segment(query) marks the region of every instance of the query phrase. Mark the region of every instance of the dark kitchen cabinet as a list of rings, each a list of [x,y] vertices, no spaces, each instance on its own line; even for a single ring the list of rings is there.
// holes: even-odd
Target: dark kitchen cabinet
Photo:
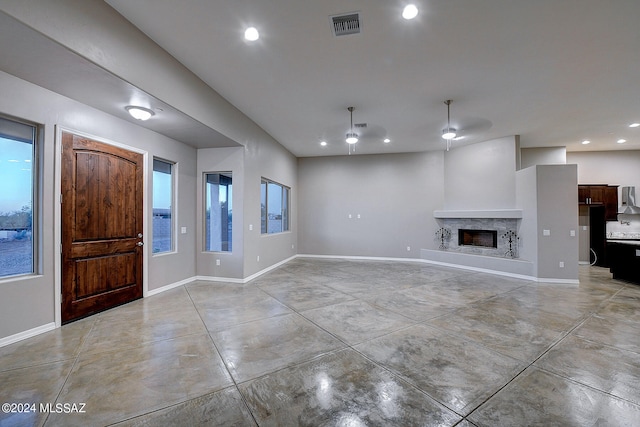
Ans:
[[[640,242],[634,243],[629,242],[625,243],[615,242],[609,242],[607,245],[607,250],[609,261],[609,266],[614,279],[618,279],[640,284]]]
[[[618,186],[601,184],[603,185],[578,185],[578,199],[579,204],[594,205],[603,205],[605,209],[605,221],[613,221],[617,220],[618,200]]]
[[[618,207],[618,186],[608,186],[604,188],[605,221],[617,221]]]

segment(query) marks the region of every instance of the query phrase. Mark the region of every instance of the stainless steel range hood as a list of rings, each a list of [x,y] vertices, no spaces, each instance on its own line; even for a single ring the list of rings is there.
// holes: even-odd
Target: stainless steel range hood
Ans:
[[[618,214],[640,214],[640,207],[636,206],[635,191],[635,187],[621,187],[621,204]]]

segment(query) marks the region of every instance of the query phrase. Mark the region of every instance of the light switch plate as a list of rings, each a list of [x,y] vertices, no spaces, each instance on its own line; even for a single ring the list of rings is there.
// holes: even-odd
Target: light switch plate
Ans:
[[[187,227],[183,227],[185,226],[181,227],[181,234],[186,234],[187,232]]]
[[[547,229],[543,230],[543,236],[550,236],[550,230],[545,230]]]
[[[570,230],[570,235],[571,237],[575,237],[576,235],[576,234],[575,230]]]

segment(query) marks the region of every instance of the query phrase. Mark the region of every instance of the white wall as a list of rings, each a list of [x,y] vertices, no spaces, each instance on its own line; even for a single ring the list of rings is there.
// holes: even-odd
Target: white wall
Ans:
[[[534,263],[534,273],[538,272],[538,256],[537,249],[539,236],[538,235],[538,222],[537,207],[538,203],[537,196],[537,167],[530,167],[516,172],[516,205],[523,213],[518,234],[520,238],[519,254],[521,259],[528,260]]]
[[[516,140],[513,136],[498,139],[452,149],[444,154],[444,181],[445,185],[444,202],[444,210],[451,210],[514,209],[515,205]]]
[[[273,140],[256,135],[255,137],[246,141],[245,152],[245,183],[244,194],[245,200],[244,255],[244,277],[248,277],[273,265],[294,256],[298,251],[298,222],[299,198],[302,191],[298,185],[298,159]],[[275,234],[261,235],[261,194],[260,184],[263,177],[290,188],[290,231]],[[249,231],[248,226],[253,225],[253,230]]]
[[[148,265],[146,281],[150,290],[191,277],[195,274],[195,215],[193,209],[195,202],[195,184],[196,150],[183,144],[143,128],[101,112],[0,71],[0,113],[40,124],[44,126],[43,159],[43,181],[41,210],[44,222],[41,233],[42,243],[41,247],[42,267],[41,274],[20,279],[0,279],[0,339],[54,322],[54,284],[57,279],[54,254],[58,253],[54,239],[56,231],[60,229],[60,218],[55,217],[55,206],[61,189],[54,186],[56,154],[56,126],[95,136],[100,139],[126,145],[147,152],[147,171],[152,171],[152,160],[154,156],[177,162],[178,183],[177,226],[187,226],[188,234],[179,234],[175,253],[151,256],[149,248],[145,254]],[[150,180],[147,180],[144,196],[148,214],[145,226],[146,239],[150,239],[152,204]]]
[[[626,150],[622,151],[588,152],[571,152],[567,153],[567,163],[578,165],[578,184],[604,184],[624,186],[635,186],[637,193],[640,188],[640,150]]]
[[[434,235],[437,225],[432,213],[443,204],[443,152],[427,152],[405,154],[302,158],[298,159],[299,182],[299,252],[305,254],[419,258],[421,248],[436,248]]]
[[[197,276],[220,277],[243,279],[243,265],[244,247],[243,243],[244,223],[243,219],[244,213],[244,150],[241,146],[237,148],[222,148],[202,149],[198,150],[196,189],[196,199],[197,237],[196,241],[197,271]],[[204,252],[205,243],[204,238],[205,234],[204,225],[204,173],[211,172],[232,172],[232,198],[233,212],[232,235],[232,252]],[[220,266],[216,266],[216,260],[220,260]]]
[[[203,173],[231,171],[233,175],[233,249],[231,253],[204,252],[202,237],[197,240],[198,276],[221,278],[243,279],[291,257],[297,253],[297,213],[298,209],[297,166],[295,157],[278,145],[266,140],[250,144],[246,147],[204,149],[198,150],[197,216],[198,220],[198,235],[204,237],[203,202]],[[290,188],[290,230],[282,233],[266,235],[261,235],[261,193],[260,184],[263,177],[279,183]],[[220,266],[216,266],[216,260],[220,260]]]
[[[567,164],[566,158],[567,156],[566,147],[543,147],[541,148],[523,148],[520,150],[521,158],[521,168],[524,169],[534,165],[557,164]]]
[[[535,275],[540,279],[571,281],[578,281],[578,238],[577,169],[575,165],[537,165],[517,172],[517,197],[518,207],[524,211],[520,229],[521,245],[521,257],[534,262]],[[564,267],[560,267],[560,262],[564,262]],[[572,229],[576,234],[571,237]],[[545,235],[547,229],[549,234]]]
[[[578,280],[578,218],[577,169],[575,165],[537,165],[538,234],[538,277],[559,279]],[[543,230],[550,230],[550,236],[543,236]],[[564,262],[564,268],[559,267],[559,262]],[[574,236],[569,235],[571,231],[575,232]]]

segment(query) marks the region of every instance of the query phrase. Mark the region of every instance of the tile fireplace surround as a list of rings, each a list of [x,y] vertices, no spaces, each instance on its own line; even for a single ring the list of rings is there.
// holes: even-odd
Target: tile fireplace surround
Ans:
[[[451,237],[449,241],[445,243],[446,251],[458,252],[462,253],[489,256],[497,257],[512,258],[508,253],[509,247],[508,239],[501,237],[508,231],[518,232],[519,219],[513,218],[440,218],[438,220],[439,226],[451,230]],[[465,245],[459,245],[458,240],[458,229],[471,230],[493,230],[497,231],[497,248]],[[514,248],[517,256],[517,242]]]

